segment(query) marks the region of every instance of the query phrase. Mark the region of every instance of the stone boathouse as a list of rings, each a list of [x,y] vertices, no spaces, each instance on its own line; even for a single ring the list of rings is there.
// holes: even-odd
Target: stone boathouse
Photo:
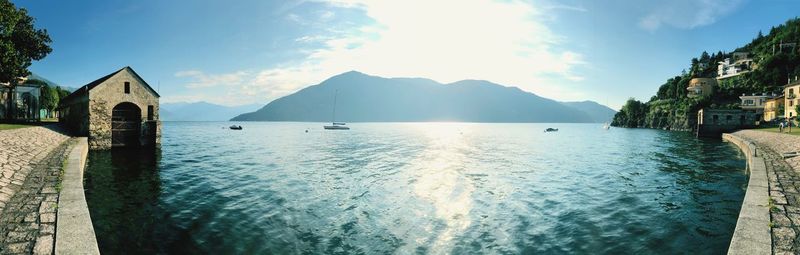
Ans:
[[[160,124],[158,113],[160,95],[151,87],[130,67],[125,67],[85,85],[61,100],[59,108],[61,112],[60,121],[80,136],[87,136],[90,149],[97,150],[109,149],[113,147],[140,146],[151,146],[160,144]]]

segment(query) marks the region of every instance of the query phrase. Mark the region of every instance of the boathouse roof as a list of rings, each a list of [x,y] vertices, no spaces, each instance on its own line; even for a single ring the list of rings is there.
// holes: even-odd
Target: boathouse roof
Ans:
[[[127,69],[138,79],[145,85],[145,87],[157,97],[161,96],[140,76],[129,66],[126,66],[112,73],[102,77],[83,86],[79,88],[75,91],[61,100],[63,102],[69,102],[75,98],[79,97],[86,94],[86,93],[115,75]]]

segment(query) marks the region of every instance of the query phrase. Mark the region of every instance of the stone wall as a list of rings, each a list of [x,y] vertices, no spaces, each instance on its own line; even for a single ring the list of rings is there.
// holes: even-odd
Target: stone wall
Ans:
[[[88,112],[89,114],[88,103],[88,96],[83,96],[76,99],[68,105],[61,106],[61,112],[60,121],[66,125],[75,135],[80,136],[89,136],[89,128],[88,130],[89,123]]]
[[[697,136],[718,137],[725,132],[731,132],[739,129],[756,127],[754,126],[759,119],[755,113],[749,111],[724,109],[702,109],[698,111],[696,132]]]
[[[140,141],[142,145],[148,145],[153,143],[160,144],[160,124],[158,115],[159,107],[158,97],[149,90],[144,83],[126,68],[119,72],[89,91],[89,138],[88,142],[91,149],[107,149],[111,148],[111,140],[112,136],[111,127],[111,120],[113,108],[119,104],[125,102],[129,102],[135,104],[141,112],[142,119]],[[153,106],[153,120],[156,124],[155,126],[146,124],[148,120],[148,106]],[[125,81],[130,83],[130,93],[124,93],[124,87]],[[155,141],[146,138],[150,132],[155,132]]]

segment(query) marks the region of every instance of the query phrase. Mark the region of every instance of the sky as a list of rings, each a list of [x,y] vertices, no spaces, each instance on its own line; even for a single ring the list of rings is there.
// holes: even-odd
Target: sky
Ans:
[[[800,0],[656,0],[566,1],[544,0],[520,1],[513,0],[393,1],[352,0],[267,1],[259,0],[223,1],[195,0],[160,1],[156,0],[128,1],[121,0],[67,1],[11,0],[18,7],[26,8],[36,20],[36,27],[46,29],[51,36],[53,53],[29,67],[32,71],[62,86],[79,87],[126,66],[130,66],[161,94],[161,103],[204,101],[224,105],[264,104],[341,73],[353,70],[382,77],[423,77],[446,83],[467,79],[479,79],[514,87],[559,101],[592,100],[617,109],[630,97],[647,101],[666,80],[689,68],[690,60],[704,52],[731,51],[749,42],[761,31],[768,34],[770,28],[800,15]]]

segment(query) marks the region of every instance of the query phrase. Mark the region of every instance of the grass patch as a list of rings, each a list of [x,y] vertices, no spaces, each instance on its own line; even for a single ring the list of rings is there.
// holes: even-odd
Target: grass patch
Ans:
[[[775,213],[782,211],[776,206],[775,205],[774,201],[771,197],[769,198],[768,199],[768,207],[771,213],[772,212],[777,212]]]
[[[6,130],[22,128],[28,127],[32,127],[34,125],[18,124],[0,124],[0,130]]]
[[[71,146],[68,146],[66,151],[65,152],[65,156],[62,161],[61,167],[59,172],[58,179],[55,189],[60,194],[63,188],[62,184],[63,182],[64,175],[68,160]]]

